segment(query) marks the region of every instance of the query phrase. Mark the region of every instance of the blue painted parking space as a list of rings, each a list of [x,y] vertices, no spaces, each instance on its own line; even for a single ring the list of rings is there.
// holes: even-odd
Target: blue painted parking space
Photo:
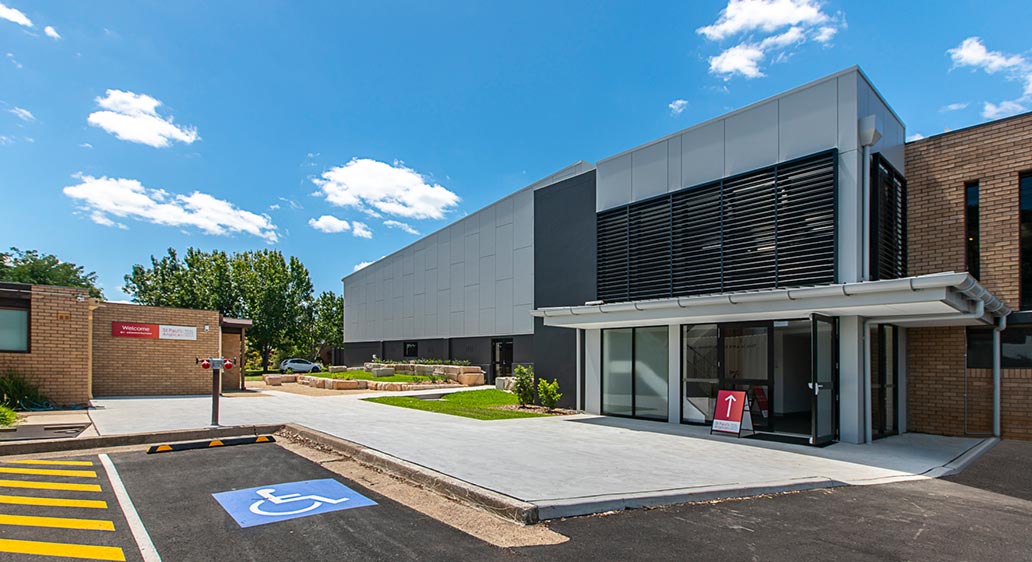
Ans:
[[[334,479],[320,479],[295,482],[282,483],[211,494],[232,518],[243,528],[256,526],[343,510],[378,505],[374,501],[362,495]]]

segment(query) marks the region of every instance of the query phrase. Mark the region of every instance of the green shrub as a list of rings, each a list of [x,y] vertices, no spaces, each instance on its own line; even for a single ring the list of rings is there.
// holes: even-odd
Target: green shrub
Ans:
[[[540,405],[549,410],[553,410],[563,394],[559,392],[559,384],[555,378],[551,383],[543,379],[539,379],[537,388]]]
[[[514,379],[512,388],[512,392],[517,396],[520,406],[525,406],[534,402],[534,376],[533,367],[521,365],[517,365],[514,370]]]
[[[16,371],[10,370],[0,375],[0,405],[14,409],[22,409],[44,407],[50,404],[37,386]]]
[[[0,427],[7,427],[12,425],[16,422],[17,416],[14,410],[8,407],[4,406],[0,406]]]

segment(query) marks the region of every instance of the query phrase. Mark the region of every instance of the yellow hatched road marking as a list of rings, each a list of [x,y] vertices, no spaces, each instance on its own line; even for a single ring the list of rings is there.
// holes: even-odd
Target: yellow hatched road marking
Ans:
[[[81,484],[67,483],[49,482],[18,480],[4,480],[0,479],[0,487],[49,490],[71,491],[94,492],[102,492],[101,485],[89,484]]]
[[[0,525],[43,527],[88,530],[115,531],[113,522],[106,520],[80,519],[70,518],[49,517],[33,516],[23,516],[0,514]]]
[[[0,539],[0,552],[35,555],[114,561],[125,561],[123,549],[115,547],[62,543]]]
[[[84,470],[43,469],[29,468],[20,468],[0,467],[0,473],[13,474],[52,476],[79,477],[90,478],[97,478],[96,471]]]
[[[108,507],[106,501],[96,500],[87,500],[22,496],[0,495],[0,504],[24,505],[62,507],[85,508],[106,509]]]
[[[26,460],[19,460],[5,461],[6,464],[17,464],[40,465],[69,466],[93,466],[93,461],[76,461],[54,460],[36,460],[28,459]]]

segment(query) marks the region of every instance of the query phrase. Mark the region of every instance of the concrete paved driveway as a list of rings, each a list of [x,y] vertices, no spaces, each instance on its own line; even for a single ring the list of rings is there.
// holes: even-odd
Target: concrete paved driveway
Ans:
[[[223,398],[221,422],[226,426],[294,422],[361,444],[538,506],[542,519],[631,507],[672,504],[695,500],[848,484],[882,483],[941,475],[948,463],[980,444],[980,440],[910,434],[884,439],[869,445],[837,444],[821,449],[795,445],[709,436],[706,428],[584,415],[562,417],[482,421],[367,402],[356,396],[311,397],[270,391],[260,395]],[[204,427],[209,423],[210,398],[204,397],[98,398],[90,414],[100,435]]]

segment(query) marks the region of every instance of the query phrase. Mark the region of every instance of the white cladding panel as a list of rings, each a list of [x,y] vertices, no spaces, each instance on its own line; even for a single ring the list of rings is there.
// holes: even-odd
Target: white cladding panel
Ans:
[[[345,282],[345,342],[522,334],[533,333],[533,320],[529,312],[533,307],[533,190],[522,190],[427,237],[349,276]]]
[[[877,114],[883,137],[872,151],[881,152],[902,172],[904,127],[856,68],[817,81],[602,161],[597,164],[597,210],[602,211],[663,193],[697,185],[835,148],[841,153],[858,149],[858,120],[865,115]]]

